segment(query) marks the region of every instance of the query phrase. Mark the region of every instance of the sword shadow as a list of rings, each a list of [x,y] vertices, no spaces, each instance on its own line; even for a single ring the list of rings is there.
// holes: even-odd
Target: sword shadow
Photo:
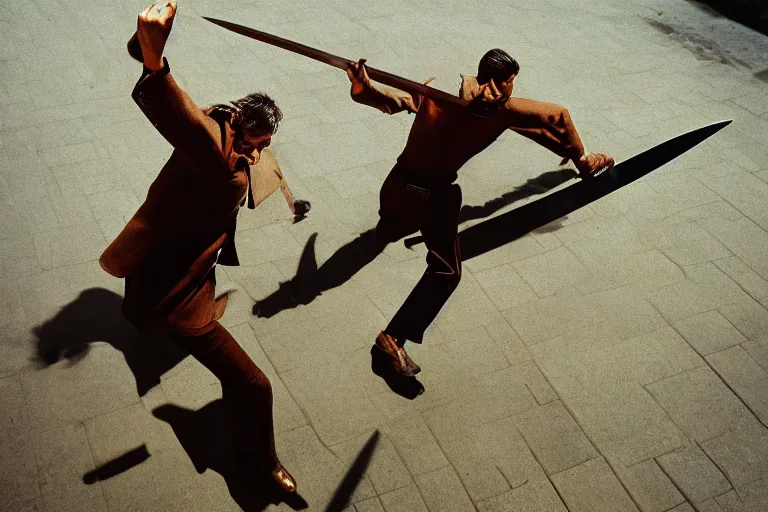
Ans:
[[[678,157],[716,133],[732,122],[728,120],[715,123],[689,132],[666,141],[627,160],[622,162],[595,178],[587,178],[575,184],[530,203],[466,229],[459,233],[462,260],[465,261],[505,245],[529,233],[569,214],[641,178]]]

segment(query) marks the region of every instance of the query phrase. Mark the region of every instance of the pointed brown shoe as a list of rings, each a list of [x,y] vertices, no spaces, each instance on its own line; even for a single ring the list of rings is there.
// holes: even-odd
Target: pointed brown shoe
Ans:
[[[272,470],[271,476],[280,488],[287,493],[297,493],[297,482],[279,462],[273,471]]]
[[[398,346],[395,338],[381,331],[376,339],[375,346],[390,357],[392,361],[393,367],[396,372],[405,376],[411,377],[419,373],[421,369],[408,355],[404,348]]]

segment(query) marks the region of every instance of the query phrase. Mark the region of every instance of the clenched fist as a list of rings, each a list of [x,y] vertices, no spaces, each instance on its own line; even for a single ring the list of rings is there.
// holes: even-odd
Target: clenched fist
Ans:
[[[163,68],[163,51],[172,27],[177,8],[176,0],[155,2],[138,16],[137,25],[137,37],[140,44],[144,65],[150,70],[155,71]],[[131,51],[129,41],[129,52]]]
[[[590,153],[585,155],[579,160],[575,160],[574,162],[579,172],[579,176],[582,178],[593,174],[598,171],[604,168],[612,168],[615,162],[613,158],[607,154],[597,153]]]

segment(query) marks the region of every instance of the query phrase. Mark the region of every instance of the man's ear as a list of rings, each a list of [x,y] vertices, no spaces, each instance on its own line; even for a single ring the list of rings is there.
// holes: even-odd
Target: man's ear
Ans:
[[[502,85],[505,87],[510,85],[514,83],[514,81],[517,76],[517,74],[514,74],[510,76],[510,78],[505,81]]]

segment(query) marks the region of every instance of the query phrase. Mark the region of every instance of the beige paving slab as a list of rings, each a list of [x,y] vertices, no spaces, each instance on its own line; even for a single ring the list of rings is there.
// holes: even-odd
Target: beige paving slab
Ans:
[[[650,292],[680,281],[684,279],[684,272],[670,258],[656,248],[648,251],[623,257],[618,257],[611,256],[599,261],[586,262],[588,266],[596,271],[596,275],[585,282],[580,283],[575,287],[582,293],[588,293],[632,284],[640,292]],[[605,276],[604,281],[596,276],[601,274]]]
[[[757,363],[744,349],[739,346],[735,346],[721,351],[710,354],[707,359],[717,373],[729,384],[737,390],[740,386],[754,383],[768,378],[768,374]]]
[[[540,298],[537,294],[520,276],[510,265],[502,265],[481,272],[475,275],[477,280],[494,303],[500,309],[508,309]]]
[[[748,171],[737,175],[706,182],[710,187],[722,197],[727,200],[753,221],[765,229],[768,224],[765,204],[768,197],[768,186]],[[755,167],[754,171],[761,170]]]
[[[54,512],[71,510],[75,509],[90,512],[95,512],[109,508],[101,489],[97,486],[91,486],[83,489],[77,492],[67,491],[68,492],[45,494],[41,500],[44,508],[43,510]]]
[[[454,392],[454,400],[426,411],[423,416],[432,432],[440,442],[471,433],[477,424],[482,424],[502,418],[536,407],[537,403],[525,380],[536,381],[518,373],[516,367],[509,367],[498,371],[477,377],[474,382]]]
[[[543,471],[518,431],[512,417],[503,419],[475,427],[468,436],[453,439],[442,444],[442,448],[462,482],[469,495],[475,503],[494,498],[523,485],[530,480],[544,477]]]
[[[752,221],[746,218],[742,218],[735,220],[727,219],[717,215],[701,220],[701,225],[709,232],[719,240],[735,255],[741,259],[761,277],[768,278],[768,269],[762,257],[768,247],[768,234]]]
[[[745,292],[734,282],[724,274],[713,264],[709,262],[685,267],[686,280],[672,285],[653,294],[649,297],[650,301],[666,319],[673,321],[716,308],[739,302],[748,298]]]
[[[539,237],[533,235],[522,237],[508,244],[473,258],[462,264],[474,272],[479,272],[497,267],[501,265],[514,263],[542,253],[550,247],[543,247],[539,241]],[[559,245],[559,241],[555,242]]]
[[[536,511],[559,512],[568,510],[559,497],[555,489],[547,478],[539,477],[496,497],[478,503],[478,510],[485,512],[508,512],[517,511],[532,512]]]
[[[466,511],[474,511],[475,508],[457,474],[451,466],[446,466],[432,472],[423,474],[416,477],[416,483],[420,491],[425,503],[430,510],[447,510]]]
[[[21,383],[17,377],[13,376],[0,379],[0,404],[2,404],[2,423],[0,423],[0,435],[4,439],[13,439],[29,431],[32,427],[23,393]]]
[[[719,308],[719,311],[743,334],[748,338],[752,340],[764,340],[768,335],[768,311],[762,304],[750,299]]]
[[[721,314],[716,310],[692,316],[674,323],[674,327],[699,354],[704,355],[713,353],[747,341],[745,337]]]
[[[523,279],[541,296],[547,296],[590,277],[590,273],[578,259],[567,248],[563,247],[514,263],[513,266]]]
[[[370,480],[376,494],[381,495],[407,486],[413,482],[409,472],[390,439],[384,436],[379,437],[370,461],[363,476]],[[331,451],[345,463],[350,465],[370,439],[371,434],[366,433],[352,440],[334,445],[330,447]]]
[[[768,343],[761,341],[746,341],[741,345],[752,357],[756,361],[765,369],[768,365],[768,361],[766,358],[768,355]]]
[[[90,487],[83,482],[83,476],[95,468],[94,462],[85,427],[82,423],[68,425],[36,434],[35,450],[39,475],[39,483],[42,494],[51,501],[68,501],[86,499],[82,501],[106,505],[97,485]],[[92,511],[97,509],[91,505]]]
[[[377,497],[366,500],[360,501],[355,504],[354,509],[358,512],[385,512],[383,506],[379,498]]]
[[[757,274],[747,265],[737,257],[733,256],[714,261],[716,265],[756,300],[768,296],[768,282]]]
[[[597,456],[597,452],[560,401],[555,401],[541,407],[530,410],[515,416],[515,423],[525,439],[528,445],[548,475],[552,475],[559,472],[576,466]]]
[[[576,511],[585,510],[596,511],[600,510],[623,511],[637,511],[638,509],[604,459],[596,458],[552,476],[553,481],[569,510]]]
[[[4,469],[0,474],[0,503],[6,511],[16,510],[26,502],[34,500],[41,495],[40,485],[38,479],[38,467],[34,456],[35,450],[35,442],[34,437],[26,434],[13,437],[4,441],[0,446],[0,460]]]
[[[766,434],[763,427],[755,425],[748,428],[732,429],[719,437],[703,443],[702,448],[706,453],[718,466],[733,484],[735,486],[740,487],[758,480],[764,480],[768,472],[768,466],[765,459],[766,441]]]
[[[638,385],[615,380],[602,389],[567,398],[569,409],[599,451],[617,463],[629,465],[663,454],[682,446],[684,442],[683,434],[666,413],[643,388]]]
[[[460,361],[463,368],[468,374],[478,376],[490,373],[506,368],[509,364],[502,351],[497,345],[485,327],[481,327],[459,332],[450,332],[447,336],[448,342],[442,345],[441,349],[445,351],[447,356]]]
[[[383,391],[384,384],[369,371],[370,363],[364,364],[370,357],[367,350],[357,351],[355,358],[349,358],[349,363],[306,368],[281,374],[281,380],[307,416],[321,440],[330,445],[351,439],[379,424],[383,421],[383,416],[370,399],[366,389],[374,388],[375,391]]]
[[[415,483],[406,487],[392,491],[381,496],[379,496],[384,508],[388,512],[428,511]]]
[[[732,486],[719,469],[697,445],[691,445],[677,451],[669,453],[657,458],[659,465],[665,472],[677,485],[686,498],[694,502],[700,502],[712,497],[718,496],[728,491]]]
[[[397,420],[382,427],[382,433],[391,439],[393,444],[399,455],[412,475],[416,476],[437,470],[449,464],[428,426],[419,416],[403,416]],[[388,508],[385,501],[385,508]]]
[[[695,222],[688,223],[662,224],[648,230],[647,235],[659,249],[673,261],[679,265],[683,266],[706,262],[728,257],[730,253],[721,243]]]
[[[530,355],[524,344],[513,328],[504,320],[492,323],[486,326],[488,332],[502,351],[511,365],[530,360]]]
[[[656,400],[673,420],[688,436],[697,441],[702,442],[727,432],[732,424],[741,422],[745,418],[749,418],[750,414],[739,400],[713,371],[707,367],[699,367],[651,384],[646,387]]]
[[[43,369],[29,369],[20,376],[31,421],[36,429],[47,429],[87,419],[138,402],[134,378],[127,366],[121,353],[108,346],[98,346],[89,351],[87,356],[74,366],[62,363]]]
[[[436,321],[441,331],[448,333],[453,331],[469,329],[478,326],[484,326],[502,319],[502,315],[483,291],[481,287],[471,274],[464,274],[458,288],[453,294],[446,305],[441,311]]]
[[[672,510],[684,505],[685,499],[674,484],[663,472],[654,459],[625,468],[620,466],[615,468],[617,474],[622,484],[630,494],[642,512],[658,512]]]

